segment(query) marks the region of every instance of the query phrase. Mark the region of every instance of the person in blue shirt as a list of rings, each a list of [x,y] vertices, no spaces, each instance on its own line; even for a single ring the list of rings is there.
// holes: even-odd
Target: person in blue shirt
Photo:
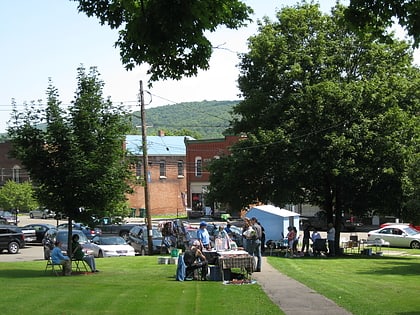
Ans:
[[[200,224],[200,227],[197,232],[197,238],[201,243],[204,249],[210,250],[211,249],[210,236],[208,231],[206,227],[207,227],[207,223],[204,221],[203,220]]]
[[[64,255],[63,254],[61,248],[61,242],[57,241],[56,240],[54,249],[52,250],[50,255],[52,263],[57,265],[59,264],[63,266],[63,275],[68,276],[72,275],[71,274],[71,261],[69,257]]]

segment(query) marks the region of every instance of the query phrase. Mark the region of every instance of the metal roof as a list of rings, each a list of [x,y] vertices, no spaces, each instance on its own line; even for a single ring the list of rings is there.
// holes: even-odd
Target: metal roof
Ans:
[[[185,137],[189,140],[194,138],[187,136],[147,136],[147,154],[151,156],[186,156],[186,147],[184,141]],[[126,148],[131,154],[136,155],[143,155],[142,146],[142,135],[126,135]]]

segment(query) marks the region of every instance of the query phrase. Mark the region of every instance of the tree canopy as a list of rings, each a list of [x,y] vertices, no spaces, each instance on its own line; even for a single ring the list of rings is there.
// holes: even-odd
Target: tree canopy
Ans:
[[[419,140],[418,126],[420,70],[412,65],[412,50],[407,42],[395,40],[390,43],[382,43],[373,33],[355,33],[344,21],[344,7],[338,5],[329,16],[321,12],[318,5],[304,3],[293,7],[286,7],[277,13],[277,22],[266,19],[260,23],[259,33],[249,39],[249,52],[241,57],[239,84],[244,100],[234,107],[235,118],[230,126],[235,133],[246,133],[249,137],[232,148],[232,155],[214,161],[210,167],[210,197],[219,201],[245,206],[252,201],[272,202],[279,205],[291,203],[312,203],[326,210],[331,221],[333,217],[340,218],[343,212],[363,213],[369,210],[400,216],[405,198],[404,183],[412,183],[407,176],[407,166],[411,156],[417,152]]]
[[[253,10],[240,1],[236,0],[165,1],[161,0],[127,0],[123,1],[107,0],[73,0],[79,2],[78,7],[79,12],[85,12],[89,17],[96,16],[102,25],[107,24],[113,29],[119,29],[119,37],[115,44],[120,50],[121,59],[126,68],[130,70],[136,66],[145,63],[150,65],[148,72],[151,76],[150,82],[168,78],[177,80],[185,76],[195,76],[199,69],[207,70],[212,52],[212,45],[206,37],[205,32],[214,32],[220,25],[232,29],[236,29],[242,26],[248,19]]]
[[[31,182],[18,183],[9,179],[0,190],[0,208],[6,209],[10,209],[23,211],[27,211],[32,210],[38,208],[38,203],[34,196],[35,194]]]
[[[30,174],[34,184],[37,188],[37,196],[40,204],[50,209],[67,214],[70,219],[81,219],[84,214],[98,214],[112,210],[125,201],[125,194],[130,191],[128,181],[130,174],[123,147],[124,136],[129,127],[122,109],[114,106],[109,99],[105,100],[102,97],[103,82],[99,79],[99,74],[94,66],[88,73],[84,67],[79,67],[77,78],[78,82],[74,100],[67,111],[62,108],[57,91],[50,81],[47,91],[48,98],[46,107],[41,104],[32,103],[24,112],[20,112],[15,108],[8,132],[13,145],[12,155],[20,160]],[[41,130],[37,127],[42,123],[46,123],[46,128]],[[92,211],[88,213],[78,211],[82,207]]]
[[[375,0],[350,0],[350,4],[345,13],[347,19],[358,29],[362,31],[365,30],[370,32],[374,32],[380,35],[384,27],[389,27],[394,23],[394,19],[402,26],[413,39],[416,47],[420,44],[420,2],[417,0],[383,0],[379,1]]]

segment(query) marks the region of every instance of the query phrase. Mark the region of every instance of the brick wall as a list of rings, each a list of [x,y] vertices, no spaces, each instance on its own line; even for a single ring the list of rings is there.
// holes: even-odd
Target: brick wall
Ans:
[[[149,164],[150,182],[148,182],[150,201],[151,215],[177,214],[181,215],[185,215],[185,205],[183,201],[182,195],[186,193],[185,157],[168,156],[164,157],[158,157],[148,156]],[[130,207],[136,209],[136,215],[140,215],[139,208],[145,208],[144,187],[139,185],[133,187],[134,193],[127,196],[128,198]],[[164,177],[160,176],[160,161],[165,161],[166,176]],[[182,161],[184,166],[182,176],[178,176],[178,161]],[[143,170],[140,171],[143,175]]]

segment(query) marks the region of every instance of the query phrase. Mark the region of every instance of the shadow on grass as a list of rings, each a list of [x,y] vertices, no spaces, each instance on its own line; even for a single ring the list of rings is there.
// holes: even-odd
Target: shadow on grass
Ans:
[[[384,261],[384,264],[379,265],[379,271],[381,275],[395,275],[416,276],[420,274],[420,265],[418,260],[413,260],[397,261]],[[377,268],[370,271],[358,272],[360,274],[369,274],[376,273],[378,272]]]
[[[54,273],[50,270],[45,271],[44,269],[40,270],[26,269],[3,269],[5,270],[0,270],[0,278],[28,278],[49,277],[57,277]],[[95,273],[89,272],[81,272],[77,271],[79,272],[72,272],[72,276],[82,276],[95,275]],[[58,277],[60,277],[61,275],[60,273]]]
[[[420,275],[420,269],[419,258],[407,256],[384,256],[374,255],[370,256],[362,255],[342,255],[340,256],[331,257],[323,256],[319,257],[311,256],[288,258],[280,256],[275,258],[282,259],[290,259],[302,261],[307,260],[315,261],[318,260],[326,261],[329,260],[334,261],[357,260],[361,260],[365,263],[372,260],[372,269],[356,273],[361,274],[370,274],[379,272],[384,275]]]

